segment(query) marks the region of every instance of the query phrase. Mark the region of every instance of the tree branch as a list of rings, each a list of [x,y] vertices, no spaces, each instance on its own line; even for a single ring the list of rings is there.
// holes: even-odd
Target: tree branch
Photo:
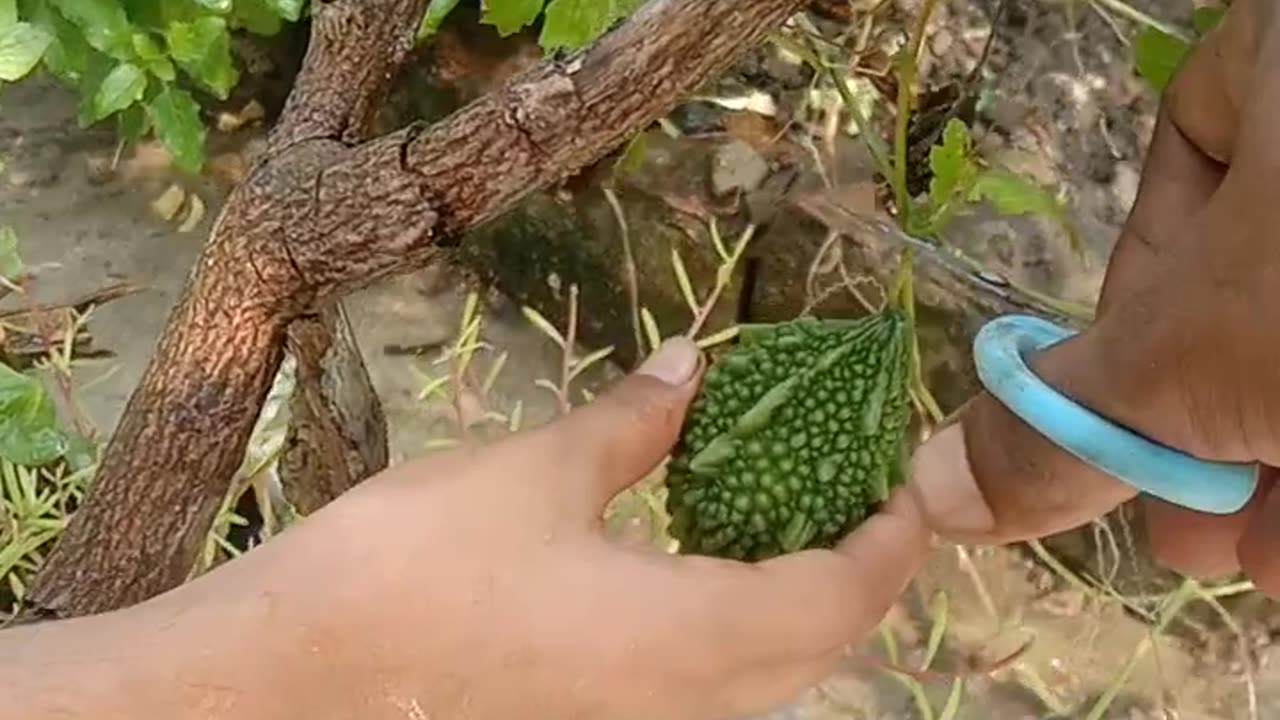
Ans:
[[[241,461],[245,447],[281,359],[288,295],[274,288],[288,289],[294,283],[257,263],[246,244],[218,241],[236,229],[216,232],[203,261],[184,292],[139,387],[132,396],[85,499],[46,562],[31,591],[30,603],[36,615],[84,614],[139,602],[184,580]]]
[[[326,138],[353,144],[364,140],[374,116],[384,101],[398,72],[416,45],[417,26],[425,11],[426,0],[327,0],[313,3],[312,27],[307,53],[279,121],[270,133],[269,148],[278,151],[304,139]]]
[[[287,498],[303,513],[313,512],[362,480],[384,468],[389,460],[386,419],[340,299],[334,300],[316,315],[296,320],[289,328],[287,344],[298,365],[287,445],[279,469]],[[364,140],[400,66],[414,47],[417,26],[426,2],[394,0],[373,11],[357,2],[316,4],[307,56],[278,125],[271,131],[270,146],[278,152],[307,140],[328,139],[351,145]]]
[[[585,53],[567,59],[543,62],[426,130],[413,125],[357,148],[325,170],[319,192],[324,199],[316,237],[304,256],[295,255],[301,272],[320,297],[341,296],[391,274],[422,266],[441,248],[457,244],[468,230],[508,210],[522,197],[590,164],[675,107],[681,98],[720,72],[804,4],[803,0],[653,0]],[[370,208],[386,216],[373,225],[365,221]]]
[[[336,0],[318,3],[322,28],[326,12],[342,12],[346,29],[312,48],[271,150],[226,204],[209,244],[111,443],[85,500],[39,574],[29,596],[38,609],[59,617],[118,609],[182,583],[231,481],[282,356],[286,325],[386,275],[421,267],[444,245],[458,243],[469,229],[503,212],[524,196],[594,161],[674,107],[681,97],[723,70],[803,4],[803,0],[652,0],[590,50],[569,59],[545,62],[425,132],[417,125],[353,148],[347,144],[360,118],[367,118],[377,93],[417,22],[422,0]]]
[[[281,478],[285,494],[300,513],[310,514],[373,474],[387,466],[389,453],[385,417],[341,303],[328,307],[317,316],[299,319],[290,326],[287,347],[297,360],[296,387],[291,404],[290,426],[280,467]]]

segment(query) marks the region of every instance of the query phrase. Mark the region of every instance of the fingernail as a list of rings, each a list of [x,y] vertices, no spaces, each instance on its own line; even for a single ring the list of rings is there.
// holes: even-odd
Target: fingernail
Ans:
[[[674,386],[683,385],[691,379],[698,367],[700,361],[698,347],[690,340],[682,336],[670,338],[660,346],[657,352],[650,356],[637,371],[638,374],[648,375]]]
[[[981,493],[968,461],[962,425],[956,423],[939,432],[918,449],[913,458],[912,481],[917,498],[931,528],[941,533],[978,534],[993,531],[995,523],[994,517]]]

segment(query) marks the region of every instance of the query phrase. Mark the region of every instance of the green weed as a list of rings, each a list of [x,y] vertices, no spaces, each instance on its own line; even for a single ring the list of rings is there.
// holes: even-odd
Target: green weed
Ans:
[[[271,37],[308,16],[311,10],[308,0],[0,0],[0,85],[17,82],[42,69],[79,94],[79,125],[86,127],[112,122],[123,145],[154,137],[168,149],[179,169],[196,174],[205,168],[208,128],[202,114],[201,95],[226,101],[243,78],[232,49],[234,34]],[[539,45],[545,50],[573,51],[586,47],[641,4],[641,0],[490,0],[483,4],[482,22],[506,36],[540,22]],[[427,42],[458,4],[458,0],[431,0],[418,29],[418,40]]]

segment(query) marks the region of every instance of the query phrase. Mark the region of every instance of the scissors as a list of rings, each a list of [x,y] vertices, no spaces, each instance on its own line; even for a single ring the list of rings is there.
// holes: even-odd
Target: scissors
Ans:
[[[1077,334],[1038,317],[1010,313],[987,322],[977,333],[973,347],[977,375],[986,390],[1018,417],[1063,450],[1147,494],[1191,510],[1213,514],[1231,514],[1242,509],[1257,489],[1259,466],[1255,463],[1222,462],[1201,459],[1152,441],[1072,401],[1039,379],[1027,366],[1024,358]]]

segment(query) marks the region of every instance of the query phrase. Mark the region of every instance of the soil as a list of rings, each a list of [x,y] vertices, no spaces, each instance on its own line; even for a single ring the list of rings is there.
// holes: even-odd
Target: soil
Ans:
[[[1031,638],[1028,652],[999,672],[969,680],[956,719],[1081,718],[1114,683],[1120,690],[1102,719],[1280,717],[1280,672],[1270,636],[1280,617],[1272,603],[1252,594],[1231,603],[1239,636],[1212,613],[1199,613],[1158,635],[1136,615],[1072,586],[1022,547],[963,549],[942,546],[884,625],[901,644],[901,663],[919,663],[929,631],[929,599],[941,589],[949,599],[947,642],[940,661],[942,669],[992,661]],[[99,308],[89,322],[97,343],[115,357],[85,362],[77,373],[84,412],[106,434],[113,428],[142,373],[209,227],[261,132],[260,124],[213,136],[217,158],[204,177],[183,176],[153,145],[129,150],[112,166],[116,151],[111,131],[77,127],[74,97],[49,81],[36,79],[6,88],[0,126],[2,222],[18,231],[27,263],[43,266],[35,288],[41,302],[66,300],[119,280],[139,283],[146,290]],[[1120,32],[1132,33],[1130,23],[1110,24],[1091,2],[1006,0],[1005,16],[982,75],[982,100],[976,112],[979,143],[985,159],[1064,189],[1084,241],[1083,253],[1074,253],[1063,234],[1048,223],[980,214],[959,224],[951,238],[998,271],[1058,297],[1086,302],[1096,298],[1108,252],[1134,198],[1157,99],[1132,70],[1132,55]],[[389,420],[393,462],[422,452],[452,424],[449,403],[419,398],[434,352],[455,333],[469,282],[447,268],[430,268],[382,283],[349,299],[348,309]],[[553,417],[555,402],[534,380],[559,374],[560,353],[508,300],[486,291],[484,338],[512,355],[494,390],[495,405],[523,404],[527,425]],[[772,716],[779,718],[920,718],[914,699],[897,677],[852,660],[847,668]],[[995,7],[952,0],[942,3],[930,27],[926,71],[934,81],[964,77],[979,62]],[[1114,564],[1134,594],[1167,583],[1146,561],[1133,519],[1120,512],[1097,528],[1097,538],[1120,538]],[[760,155],[739,143],[717,156],[732,165],[708,170],[707,182],[721,189],[765,183]],[[755,82],[786,89],[789,71],[763,49],[747,58],[719,86]],[[206,212],[191,228],[180,228],[186,211],[166,221],[152,204],[173,186],[200,198]],[[1104,566],[1092,528],[1049,544],[1077,565]],[[1192,6],[1172,0],[1144,0],[1132,6],[1165,20],[1186,22]],[[454,103],[483,90],[485,82],[443,63],[437,70],[471,78],[450,87]],[[716,120],[706,103],[691,102],[674,115],[684,127]],[[924,685],[939,713],[949,690],[949,682]],[[876,636],[858,651],[883,656],[882,638]],[[532,59],[517,51],[503,61],[510,68]],[[439,116],[435,105],[413,108],[418,115]],[[1131,657],[1140,652],[1125,679],[1121,675]],[[912,13],[917,2],[904,2],[900,12]]]

